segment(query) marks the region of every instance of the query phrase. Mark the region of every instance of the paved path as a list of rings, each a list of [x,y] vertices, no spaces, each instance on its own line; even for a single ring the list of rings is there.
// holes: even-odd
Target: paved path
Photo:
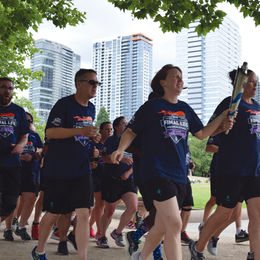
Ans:
[[[237,244],[234,242],[235,225],[233,224],[224,231],[219,242],[219,249],[218,256],[211,256],[205,249],[205,255],[207,260],[246,260],[249,245],[248,242]],[[3,240],[3,233],[4,225],[2,222],[0,229],[0,260],[29,260],[32,248],[36,245],[37,241],[31,241],[25,242],[15,235],[15,242],[7,242]],[[102,249],[96,248],[96,243],[92,240],[89,245],[89,260],[117,260],[130,259],[126,248],[118,248],[109,236],[110,249]],[[72,245],[68,245],[70,253],[70,256],[60,256],[56,255],[58,241],[48,239],[47,252],[48,260],[77,260],[77,254]],[[188,234],[194,239],[198,238],[198,224],[202,218],[202,211],[198,210],[194,210],[192,213],[191,220],[187,229]],[[108,230],[108,234],[117,226],[119,212],[118,210]],[[190,260],[190,257],[187,246],[182,246],[183,254],[183,260]],[[243,209],[243,228],[247,228],[246,211]],[[127,228],[124,232],[128,232]],[[153,259],[151,256],[149,260]],[[140,246],[142,247],[143,242]]]

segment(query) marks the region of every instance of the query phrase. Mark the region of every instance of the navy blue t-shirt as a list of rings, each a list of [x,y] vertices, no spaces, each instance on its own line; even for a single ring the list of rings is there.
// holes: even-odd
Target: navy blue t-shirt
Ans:
[[[91,174],[90,162],[90,158],[89,154],[92,146],[92,140],[88,137],[79,135],[70,138],[62,139],[50,139],[48,147],[48,151],[45,158],[44,173],[47,177],[57,179],[69,179],[89,174]],[[55,127],[66,128],[80,128],[92,125],[95,117],[95,107],[90,101],[87,106],[81,106],[75,99],[73,95],[61,99],[55,104],[50,113],[47,123],[46,129]]]
[[[213,154],[212,159],[210,166],[210,175],[213,176],[215,174],[216,164],[218,153],[219,152],[217,152]],[[218,135],[214,136],[209,137],[208,141],[207,142],[207,146],[208,144],[211,145],[215,145],[219,147],[220,146],[220,142],[219,137]]]
[[[22,136],[30,132],[26,118],[25,112],[23,108],[13,103],[12,103],[6,107],[0,106],[0,166],[11,167],[20,166],[21,164],[20,160],[19,155],[15,154],[10,154],[12,149],[11,144],[17,144]]]
[[[132,167],[131,165],[128,165],[124,163],[120,162],[119,165],[115,164],[111,164],[105,163],[105,168],[104,172],[105,176],[103,177],[112,177],[120,179],[121,174],[122,175]],[[113,136],[108,137],[104,144],[103,155],[111,155],[118,147],[120,141],[120,137],[114,134]],[[126,153],[124,155],[131,156],[130,154]],[[131,178],[132,178],[132,174],[131,174],[128,179]]]
[[[31,130],[30,131],[28,138],[28,141],[23,150],[22,155],[28,154],[34,157],[34,155],[37,150],[37,148],[42,148],[43,146],[43,144],[38,133]],[[40,167],[40,160],[34,160],[34,158],[29,162],[21,160],[22,166],[24,168],[31,172],[35,177],[36,180],[37,178],[39,173]]]
[[[141,106],[128,126],[141,138],[142,155],[140,171],[142,184],[143,183],[155,177],[161,177],[170,178],[176,182],[181,183],[187,183],[187,173],[188,171],[186,161],[188,132],[195,133],[202,129],[203,125],[197,115],[189,105],[179,100],[175,105],[161,98],[148,101],[142,106]]]
[[[230,131],[228,135],[224,133],[219,134],[220,144],[217,161],[216,170],[217,174],[226,174],[244,176],[260,176],[260,110],[260,106],[255,100],[252,105],[242,100],[241,101],[238,108],[238,114],[235,120],[236,121],[233,127]],[[230,97],[228,97],[221,102],[216,109],[213,115],[214,118],[229,107]]]
[[[100,142],[98,143],[94,143],[93,141],[93,147],[95,146],[98,151],[99,151],[99,155],[98,158],[94,159],[98,162],[98,164],[97,168],[93,169],[92,168],[93,177],[96,178],[100,178],[98,179],[102,178],[104,167],[104,163],[102,159],[103,150],[104,148],[104,144]]]

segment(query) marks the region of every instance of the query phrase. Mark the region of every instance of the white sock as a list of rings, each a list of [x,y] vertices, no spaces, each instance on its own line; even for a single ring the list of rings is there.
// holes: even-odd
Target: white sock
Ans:
[[[242,229],[241,227],[237,227],[236,230],[236,234],[238,235]]]

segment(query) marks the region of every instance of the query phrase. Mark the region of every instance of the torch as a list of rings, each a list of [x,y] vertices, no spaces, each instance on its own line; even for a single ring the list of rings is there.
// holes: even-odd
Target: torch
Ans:
[[[229,108],[230,110],[229,115],[228,115],[230,119],[233,119],[235,115],[236,111],[238,107],[244,90],[244,86],[245,86],[248,80],[247,69],[247,62],[244,62],[241,68],[238,67],[235,78],[234,83],[234,85],[231,100]],[[228,130],[224,133],[228,134],[229,132],[229,130]]]

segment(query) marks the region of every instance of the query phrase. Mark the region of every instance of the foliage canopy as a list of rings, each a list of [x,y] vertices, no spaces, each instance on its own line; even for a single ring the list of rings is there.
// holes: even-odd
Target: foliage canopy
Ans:
[[[243,15],[245,17],[249,16],[253,18],[256,26],[260,24],[260,4],[259,0],[183,0],[111,0],[107,0],[123,11],[129,10],[135,18],[141,19],[152,18],[155,22],[159,22],[163,32],[169,31],[178,33],[184,28],[188,28],[190,22],[199,21],[199,24],[196,28],[197,33],[206,35],[210,31],[218,28],[226,14],[224,11],[218,8],[218,3],[228,3],[235,6]]]

